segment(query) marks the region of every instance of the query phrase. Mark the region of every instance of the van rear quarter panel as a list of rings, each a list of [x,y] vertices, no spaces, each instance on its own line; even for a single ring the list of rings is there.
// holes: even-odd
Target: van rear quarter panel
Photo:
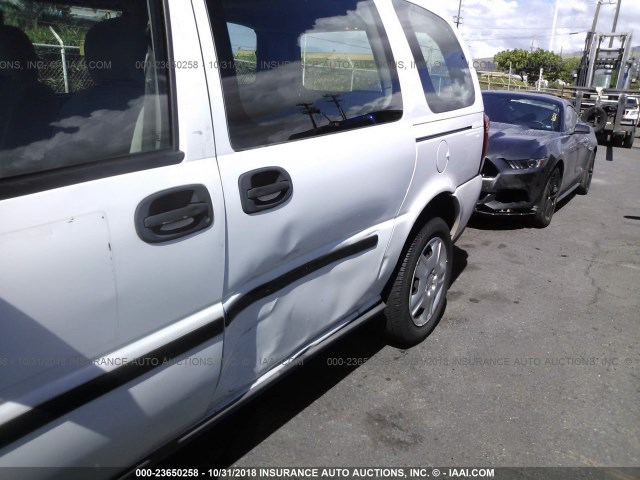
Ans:
[[[456,205],[456,219],[452,233],[456,238],[462,232],[475,205],[474,191],[479,190],[478,181],[484,134],[484,109],[479,82],[471,60],[471,55],[463,42],[457,37],[464,55],[470,62],[469,66],[475,93],[475,102],[469,107],[442,113],[434,113],[428,106],[413,56],[401,24],[390,1],[378,0],[376,4],[380,10],[385,22],[385,27],[392,40],[392,46],[396,63],[400,64],[399,73],[403,93],[405,117],[410,122],[416,151],[414,171],[411,182],[397,219],[393,235],[380,274],[381,278],[388,278],[396,264],[406,241],[419,216],[434,198],[441,194],[450,194]],[[429,11],[427,1],[411,1],[417,5]],[[465,194],[458,197],[454,193],[461,185],[465,185]],[[454,33],[454,29],[450,21],[444,19]]]

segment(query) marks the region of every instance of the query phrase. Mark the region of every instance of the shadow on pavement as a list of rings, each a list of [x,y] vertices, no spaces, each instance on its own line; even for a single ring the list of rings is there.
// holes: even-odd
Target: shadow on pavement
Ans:
[[[555,212],[557,213],[557,212],[561,210],[568,204],[577,196],[578,196],[575,190],[566,197],[557,203]],[[552,218],[552,222],[553,224],[553,220]]]
[[[351,359],[369,359],[381,350],[386,344],[381,334],[383,317],[379,316],[374,318],[324,350],[243,406],[210,429],[167,457],[158,464],[157,468],[198,468],[204,470],[229,467],[266,439],[358,368],[357,364],[352,365]],[[343,365],[329,365],[329,360],[342,359]]]
[[[451,278],[450,282],[450,286],[452,286],[460,276],[463,272],[467,266],[468,262],[467,260],[469,256],[467,252],[461,248],[454,244],[453,249],[453,262]]]
[[[507,215],[502,216],[494,215],[489,215],[475,212],[469,221],[468,228],[480,230],[516,230],[530,227],[530,215],[515,215],[511,216]]]
[[[387,345],[383,335],[384,316],[379,315],[324,350],[284,378],[271,386],[264,392],[202,434],[172,453],[158,464],[157,468],[198,468],[204,470],[229,467],[257,446],[358,368],[358,364],[349,364],[351,359],[367,359],[372,357]],[[454,245],[451,284],[455,282],[466,268],[468,255],[466,251]],[[338,366],[328,364],[335,359],[343,359],[344,365]]]

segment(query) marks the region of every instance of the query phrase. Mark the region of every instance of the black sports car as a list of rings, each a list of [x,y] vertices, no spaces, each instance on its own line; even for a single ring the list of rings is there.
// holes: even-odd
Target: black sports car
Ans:
[[[532,215],[535,226],[546,227],[550,222],[558,201],[576,189],[583,195],[588,192],[592,178],[597,142],[593,129],[580,121],[577,113],[571,103],[560,98],[545,94],[498,91],[485,91],[483,95],[485,112],[491,120],[488,151],[482,168],[483,184],[476,211],[496,215]]]

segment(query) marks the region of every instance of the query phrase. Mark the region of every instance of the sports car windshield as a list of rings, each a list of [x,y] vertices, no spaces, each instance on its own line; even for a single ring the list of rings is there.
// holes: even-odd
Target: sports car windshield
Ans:
[[[550,101],[548,102],[543,99],[533,99],[496,95],[484,95],[485,112],[489,117],[492,122],[504,123],[524,126],[531,129],[551,131],[560,131],[562,117],[559,105]]]

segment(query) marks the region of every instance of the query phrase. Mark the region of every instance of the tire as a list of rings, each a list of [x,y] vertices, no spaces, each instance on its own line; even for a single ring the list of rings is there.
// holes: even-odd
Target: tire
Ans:
[[[415,236],[403,256],[394,276],[387,300],[387,306],[385,310],[386,323],[385,328],[387,337],[391,343],[401,347],[408,347],[418,344],[430,334],[439,321],[446,307],[446,296],[451,276],[453,262],[452,253],[452,243],[449,228],[441,218],[434,218],[427,223]]]
[[[561,172],[559,168],[555,168],[549,176],[541,198],[538,203],[536,212],[533,221],[534,226],[538,228],[545,228],[550,224],[557,204],[557,200],[561,184],[562,178]]]
[[[594,170],[595,158],[596,153],[594,151],[587,165],[587,169],[583,173],[582,179],[581,180],[580,185],[577,190],[577,194],[584,195],[588,194],[590,187]]]
[[[606,112],[600,107],[592,106],[584,111],[581,117],[582,121],[589,124],[593,126],[595,133],[599,133],[605,129],[608,118]]]
[[[635,132],[636,134],[635,128],[632,132],[628,132],[628,134],[626,135],[622,146],[625,148],[630,149],[632,148],[634,143],[635,137]]]

